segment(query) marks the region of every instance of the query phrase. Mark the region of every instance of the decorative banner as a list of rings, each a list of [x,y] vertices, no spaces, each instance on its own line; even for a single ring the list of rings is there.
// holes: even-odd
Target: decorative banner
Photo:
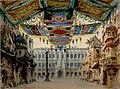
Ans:
[[[45,24],[48,26],[71,26],[73,24],[73,20],[67,20],[66,15],[62,13],[56,13],[52,15],[52,19],[50,20],[45,20],[44,23]]]
[[[51,36],[71,36],[69,35],[73,34],[72,27],[66,27],[60,26],[57,26],[53,27],[48,27],[46,33],[47,31],[50,35]]]
[[[56,29],[51,32],[58,35],[64,35],[68,32],[65,30]]]
[[[78,2],[79,2],[79,5],[76,8],[76,10],[82,12],[83,14],[85,14],[89,16],[98,19],[98,20],[104,20],[109,13],[110,11],[108,11],[108,8],[103,8],[103,7],[100,7],[88,2],[87,0],[79,0]],[[108,12],[107,11],[108,11]]]
[[[71,41],[69,36],[60,36],[62,37],[58,36],[52,36],[50,37],[50,41],[52,44],[59,45],[65,45],[70,43],[70,41]]]
[[[57,26],[53,28],[54,29],[49,31],[50,34],[54,34],[56,36],[65,36],[66,34],[70,34],[70,30],[66,30],[66,28],[61,26]],[[69,29],[70,29],[70,28],[69,27]]]
[[[15,5],[21,2],[24,2],[20,0],[15,1],[17,0],[1,0],[0,3],[2,3],[2,4],[4,8],[10,8],[10,7]]]
[[[82,30],[82,26],[76,26],[74,30],[73,35],[79,35],[80,33],[81,28]]]
[[[70,11],[69,9],[67,10],[68,9],[64,10],[63,8],[63,11],[60,7],[60,11],[55,8],[52,9],[54,10],[49,10],[48,8],[48,10],[44,12],[44,19],[48,20],[52,20],[54,18],[51,18],[55,16],[55,17],[59,16],[64,17],[65,16],[67,20],[70,20],[73,15],[73,10],[71,9]]]
[[[82,28],[81,32],[79,33],[83,34],[87,34],[89,30],[89,28],[92,26],[89,24],[87,25],[83,25]]]
[[[94,0],[96,1],[100,1],[98,2],[109,4],[110,6],[110,2],[111,3],[115,0]]]
[[[44,18],[43,12],[40,13],[29,20],[25,21],[24,24],[29,25],[36,25],[36,23],[39,27],[39,28],[43,26],[43,22]]]
[[[97,18],[101,18],[103,15],[106,9],[105,8],[101,8],[89,3],[84,0],[80,0],[79,2],[79,6],[75,8],[81,12],[84,12],[90,14],[92,16],[96,17]]]
[[[86,34],[93,34],[93,32],[97,29],[100,24],[98,23],[94,24],[88,24],[80,26],[76,26],[74,30],[73,35]]]
[[[34,14],[38,12],[37,10],[41,8],[41,6],[39,0],[32,0],[32,1],[26,4],[12,10],[8,12],[7,13],[10,18],[13,22],[14,23],[16,23],[24,19],[29,17]],[[26,9],[26,7],[27,7],[27,8]],[[16,12],[17,12],[17,13],[16,14]]]
[[[65,7],[69,7],[70,5],[71,0],[47,0],[47,5],[48,7],[57,8]]]
[[[39,28],[35,25],[21,25],[22,29],[29,35],[33,35],[42,36],[46,36],[46,33],[43,28]]]

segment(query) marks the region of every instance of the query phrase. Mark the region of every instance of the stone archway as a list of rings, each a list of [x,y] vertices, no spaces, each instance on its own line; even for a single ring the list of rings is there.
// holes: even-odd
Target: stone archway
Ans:
[[[63,76],[63,72],[64,71],[60,70],[58,72],[58,78],[64,77]]]
[[[70,77],[72,77],[73,73],[72,71],[70,74]]]
[[[74,74],[75,78],[77,76],[77,72],[75,72]]]
[[[45,76],[45,72],[42,73],[42,78],[46,77]]]
[[[39,71],[38,76],[39,79],[41,77],[41,73]]]
[[[51,78],[52,78],[56,75],[55,74],[53,71],[51,74]]]
[[[66,77],[68,77],[69,76],[69,72],[66,72]]]

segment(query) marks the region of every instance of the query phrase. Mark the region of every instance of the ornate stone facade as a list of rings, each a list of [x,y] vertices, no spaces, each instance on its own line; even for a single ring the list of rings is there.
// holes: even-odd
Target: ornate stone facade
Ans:
[[[100,39],[99,39],[95,36],[93,37],[92,37],[87,41],[88,47],[88,52],[89,56],[88,57],[88,80],[93,81],[97,81],[99,84],[100,79],[101,65],[101,46],[102,44]]]
[[[1,38],[0,36],[1,44],[0,50],[1,54],[1,70],[2,88],[7,87],[14,87],[22,83],[20,82],[23,80],[21,70],[24,69],[22,64],[24,64],[24,61],[30,65],[26,66],[25,64],[25,66],[27,70],[27,75],[28,83],[31,80],[33,80],[33,76],[31,75],[33,71],[33,65],[35,68],[35,64],[33,58],[33,53],[32,48],[34,47],[30,45],[33,45],[33,41],[30,41],[33,39],[28,38],[30,39],[25,40],[25,36],[24,36],[19,33],[18,26],[10,26],[4,18],[3,18],[1,22],[2,22],[1,29],[0,28]],[[27,58],[25,60],[25,54],[27,54]],[[29,40],[28,42],[26,41]],[[22,36],[22,40],[21,38]]]
[[[35,49],[34,50],[35,60],[37,64],[36,71],[36,77],[41,77],[42,79],[45,75],[45,69],[46,71],[45,64],[46,64],[45,53],[48,49],[49,51],[48,60],[49,64],[49,68],[50,78],[55,77],[79,77],[81,75],[80,71],[80,67],[82,62],[86,57],[87,53],[87,49],[83,48],[70,48],[64,49],[64,48],[60,50],[61,49],[57,49],[53,48],[52,50],[49,48],[37,48]]]
[[[103,34],[103,56],[102,60],[103,66],[103,84],[110,86],[108,87],[113,87],[117,85],[118,82],[119,84],[119,77],[117,76],[120,76],[119,70],[120,68],[120,64],[119,59],[120,59],[119,55],[120,51],[120,39],[119,41],[120,37],[119,35],[120,33],[119,28],[120,24],[120,21],[119,20],[115,20],[117,19],[120,18],[120,14],[119,12],[117,16],[112,19],[116,21],[114,23],[114,24],[110,22],[106,27],[106,29],[104,33]]]

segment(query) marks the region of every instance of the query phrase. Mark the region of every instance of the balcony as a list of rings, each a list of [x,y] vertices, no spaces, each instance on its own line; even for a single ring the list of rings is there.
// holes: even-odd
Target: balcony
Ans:
[[[111,39],[107,40],[107,42],[105,44],[106,47],[110,47],[113,46],[113,39]]]

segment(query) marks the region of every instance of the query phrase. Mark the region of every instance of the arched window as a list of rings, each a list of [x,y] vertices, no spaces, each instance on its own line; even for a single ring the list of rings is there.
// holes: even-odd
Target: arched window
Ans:
[[[82,58],[84,58],[84,54],[82,54]]]
[[[78,54],[78,58],[80,58],[80,55],[82,54]]]
[[[39,54],[39,58],[41,58],[41,54]]]
[[[42,56],[43,59],[45,57],[43,53]]]
[[[74,58],[76,59],[77,58],[77,54],[74,54]]]
[[[73,58],[73,54],[71,54],[71,58]]]

